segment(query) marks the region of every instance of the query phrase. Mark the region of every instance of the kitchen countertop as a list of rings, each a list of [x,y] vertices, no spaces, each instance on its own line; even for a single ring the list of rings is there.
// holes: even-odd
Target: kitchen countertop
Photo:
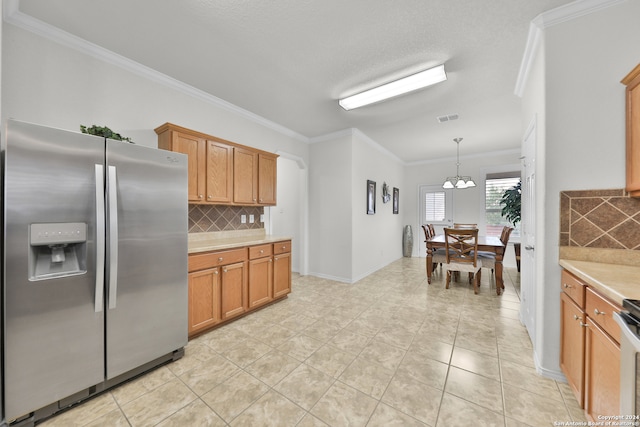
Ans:
[[[188,250],[189,254],[211,251],[236,248],[270,243],[287,240],[291,240],[291,237],[270,235],[266,234],[262,231],[250,231],[234,233],[232,232],[195,233],[189,233]]]
[[[621,306],[623,299],[640,299],[640,266],[632,265],[625,265],[568,259],[560,259],[559,264],[568,271],[581,279],[607,297]]]

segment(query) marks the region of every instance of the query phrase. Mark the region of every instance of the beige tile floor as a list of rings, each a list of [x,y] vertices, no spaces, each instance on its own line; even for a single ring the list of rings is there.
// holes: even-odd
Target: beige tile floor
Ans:
[[[67,426],[394,426],[552,426],[554,421],[584,421],[584,417],[567,385],[535,374],[530,338],[519,320],[519,274],[513,269],[505,270],[505,294],[496,297],[494,280],[488,270],[483,271],[483,282],[478,296],[467,283],[454,283],[449,290],[444,289],[441,274],[436,272],[432,285],[426,283],[423,258],[403,258],[352,285],[311,277],[295,276],[289,298],[190,341],[184,358],[101,395],[43,423],[46,427]]]

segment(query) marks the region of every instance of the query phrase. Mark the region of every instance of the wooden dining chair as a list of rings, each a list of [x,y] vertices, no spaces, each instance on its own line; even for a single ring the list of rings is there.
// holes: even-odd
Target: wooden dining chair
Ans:
[[[477,294],[480,285],[482,262],[478,257],[478,229],[467,229],[445,228],[445,250],[446,262],[444,265],[446,272],[446,288],[449,289],[452,273],[456,271],[469,273],[469,279],[474,283],[474,293]]]
[[[453,228],[460,229],[478,229],[477,224],[473,223],[454,223]]]
[[[494,252],[482,251],[478,251],[478,257],[482,262],[483,267],[491,269],[491,273],[494,273],[496,259],[496,255]],[[501,235],[500,239],[505,247],[505,253],[511,232],[515,229],[504,225]]]
[[[445,253],[443,249],[432,250],[432,271],[436,270],[437,265],[441,265],[446,262],[446,258]],[[425,236],[425,245],[427,241],[435,236],[435,232],[432,224],[423,224],[422,226]]]

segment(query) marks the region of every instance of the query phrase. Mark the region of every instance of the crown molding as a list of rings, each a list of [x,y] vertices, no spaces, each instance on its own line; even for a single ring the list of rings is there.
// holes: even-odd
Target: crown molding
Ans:
[[[3,13],[5,22],[11,24],[94,58],[113,65],[154,82],[243,117],[253,122],[299,141],[308,143],[309,138],[281,125],[192,86],[116,53],[27,15],[19,10],[19,0],[3,0]]]
[[[500,150],[468,155],[460,156],[459,160],[466,160],[491,157],[511,155],[516,155],[520,156],[521,152],[520,148],[516,148],[518,149]],[[449,162],[456,162],[458,158],[452,156],[419,161],[405,163],[405,166],[418,166],[422,165]]]
[[[545,29],[601,10],[627,1],[629,0],[578,0],[542,13],[532,20],[530,24],[528,36],[516,83],[514,92],[516,96],[522,97],[536,53],[544,34]]]

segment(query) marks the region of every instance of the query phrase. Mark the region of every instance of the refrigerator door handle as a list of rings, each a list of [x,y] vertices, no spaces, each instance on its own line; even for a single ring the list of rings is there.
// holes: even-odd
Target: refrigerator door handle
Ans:
[[[109,289],[108,293],[109,309],[116,309],[117,284],[118,260],[118,220],[117,213],[118,209],[117,202],[117,191],[116,166],[108,166],[108,187],[107,191],[108,195],[109,213],[109,257],[110,261],[109,270]]]
[[[104,286],[105,241],[105,226],[104,191],[104,172],[102,164],[95,164],[95,177],[96,217],[96,269],[95,292],[95,313],[101,312],[103,308]]]

